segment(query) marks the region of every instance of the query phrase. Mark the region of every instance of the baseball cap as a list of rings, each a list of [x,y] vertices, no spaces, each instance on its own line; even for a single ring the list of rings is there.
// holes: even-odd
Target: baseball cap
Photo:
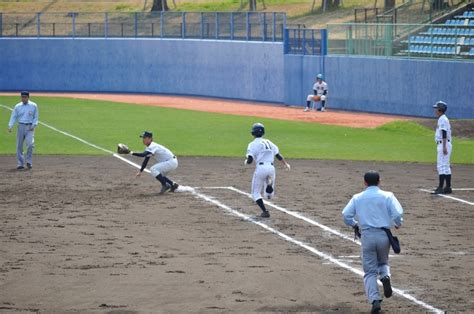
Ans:
[[[441,101],[437,101],[437,102],[434,106],[433,104],[433,108],[441,109],[442,110],[446,110],[447,108],[447,104],[445,102]]]
[[[142,138],[149,137],[147,138],[152,138],[153,136],[153,134],[152,133],[148,131],[144,131],[140,136]]]
[[[21,96],[28,96],[29,98],[29,94],[30,95],[28,91],[21,91]]]

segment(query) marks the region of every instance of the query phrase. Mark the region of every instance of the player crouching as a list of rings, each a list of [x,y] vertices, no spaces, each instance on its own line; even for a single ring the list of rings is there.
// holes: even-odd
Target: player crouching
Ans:
[[[327,100],[328,87],[327,83],[324,81],[323,76],[322,74],[318,74],[316,77],[316,81],[314,85],[313,86],[313,94],[311,94],[307,96],[306,107],[304,110],[305,112],[309,111],[312,106],[311,105],[313,102],[313,110],[316,105],[316,101],[317,102],[321,101],[321,108],[316,110],[324,112],[325,110],[326,98]]]
[[[128,148],[123,144],[119,144],[119,153],[130,154],[137,157],[144,157],[141,167],[136,176],[140,176],[143,171],[146,167],[151,156],[155,157],[157,163],[150,168],[151,174],[160,182],[162,186],[160,194],[162,194],[169,190],[169,191],[174,192],[179,186],[178,184],[170,180],[166,175],[178,167],[178,162],[176,156],[167,148],[154,142],[152,132],[144,131],[141,136],[143,143],[146,147],[144,152],[138,153],[131,151],[127,152]],[[125,148],[125,150],[121,150],[121,145]]]
[[[291,169],[290,165],[285,160],[279,153],[279,150],[277,146],[269,140],[263,138],[265,131],[263,124],[257,123],[252,126],[251,133],[255,138],[248,146],[247,153],[244,165],[251,164],[254,160],[256,166],[252,181],[252,187],[251,192],[253,200],[255,201],[262,211],[261,217],[271,217],[263,202],[262,195],[263,188],[265,187],[265,196],[270,200],[274,195],[275,183],[275,179],[274,156],[286,166],[287,170]]]

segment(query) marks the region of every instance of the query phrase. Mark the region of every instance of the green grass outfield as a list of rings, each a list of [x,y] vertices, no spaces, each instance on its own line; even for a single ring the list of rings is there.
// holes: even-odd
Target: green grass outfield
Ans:
[[[247,144],[252,140],[250,133],[251,124],[258,121],[265,124],[268,137],[280,147],[281,153],[289,158],[394,161],[425,162],[436,162],[436,148],[433,137],[433,131],[413,122],[394,122],[375,129],[362,129],[309,123],[227,115],[111,102],[45,97],[35,97],[31,99],[39,104],[40,112],[40,120],[55,127],[102,147],[115,151],[117,142],[127,143],[133,150],[139,151],[144,148],[138,136],[143,130],[151,130],[155,135],[155,141],[164,144],[179,156],[245,156]],[[104,153],[40,125],[36,132],[36,154],[67,155],[99,155]],[[453,163],[474,164],[474,140],[454,139],[454,150],[452,158]],[[15,154],[15,133],[9,134],[6,131],[11,111],[0,107],[0,122],[4,127],[4,131],[0,132],[0,154]],[[19,97],[0,96],[0,104],[12,107],[19,101]]]

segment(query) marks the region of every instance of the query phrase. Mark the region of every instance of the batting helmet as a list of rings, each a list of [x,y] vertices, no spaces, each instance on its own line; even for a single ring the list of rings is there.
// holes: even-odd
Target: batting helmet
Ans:
[[[323,79],[323,75],[321,74],[319,74],[315,77],[318,79],[324,80]]]
[[[254,123],[251,130],[251,134],[256,137],[261,137],[263,136],[265,132],[264,125],[260,123]]]
[[[433,104],[433,108],[437,108],[439,111],[443,112],[443,113],[447,111],[447,105],[446,103],[442,101],[438,101],[434,106]]]

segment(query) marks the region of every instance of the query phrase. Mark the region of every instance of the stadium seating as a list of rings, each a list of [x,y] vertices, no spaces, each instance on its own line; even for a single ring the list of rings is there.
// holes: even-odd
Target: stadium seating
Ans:
[[[437,25],[429,26],[419,33],[411,35],[406,40],[401,42],[406,44],[407,49],[401,52],[413,56],[419,55],[421,57],[427,56],[446,57],[453,57],[457,56],[468,57],[474,57],[474,7],[473,9],[464,11],[462,15],[454,16],[446,20],[443,25]]]

